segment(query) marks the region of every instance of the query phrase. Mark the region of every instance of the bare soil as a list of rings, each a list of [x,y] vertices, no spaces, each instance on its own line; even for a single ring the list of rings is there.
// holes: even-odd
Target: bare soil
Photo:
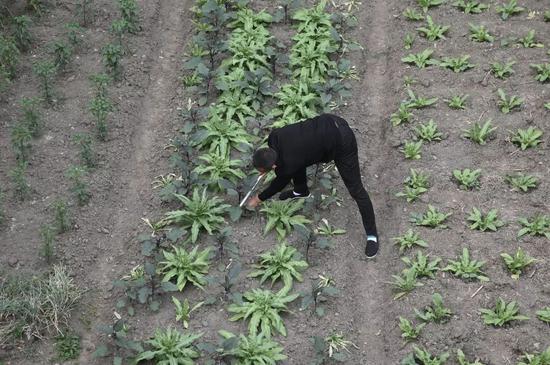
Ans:
[[[367,0],[357,10],[359,26],[349,35],[365,48],[349,56],[361,79],[352,83],[352,97],[338,113],[348,120],[357,136],[364,181],[375,208],[382,249],[373,261],[364,260],[364,233],[357,208],[340,181],[337,189],[345,203],[322,213],[334,225],[347,231],[329,252],[314,250],[303,281],[294,290],[305,291],[323,272],[333,276],[342,296],[328,300],[326,316],[321,318],[292,304],[293,313],[284,317],[289,336],[277,338],[289,359],[281,364],[308,364],[314,353],[309,337],[326,335],[332,331],[341,331],[359,347],[350,351],[348,364],[397,365],[412,349],[402,343],[397,317],[414,318],[414,311],[430,303],[432,293],[440,292],[454,316],[445,324],[427,324],[418,342],[433,353],[463,349],[470,359],[477,356],[486,364],[515,364],[522,353],[545,350],[550,344],[549,326],[536,319],[535,311],[550,304],[549,240],[539,237],[515,238],[520,227],[516,219],[538,213],[550,215],[550,170],[548,149],[550,113],[541,106],[550,100],[549,86],[535,81],[529,64],[548,62],[549,23],[543,23],[541,13],[549,8],[548,2],[532,0],[520,1],[529,10],[504,22],[492,9],[480,15],[463,14],[449,3],[429,10],[436,23],[452,26],[445,41],[429,42],[414,31],[421,23],[408,22],[401,14],[406,7],[415,7],[416,0]],[[108,360],[91,358],[96,345],[103,340],[96,331],[97,324],[110,323],[119,293],[111,284],[142,260],[137,235],[147,231],[140,218],[158,218],[171,207],[162,203],[150,185],[154,177],[168,172],[168,153],[163,148],[181,127],[178,109],[186,103],[189,96],[179,83],[184,52],[192,34],[191,1],[141,0],[141,33],[128,37],[131,51],[124,57],[124,80],[108,88],[117,110],[110,115],[108,142],[96,143],[100,164],[90,175],[91,203],[83,207],[70,203],[76,229],[57,237],[56,260],[68,266],[77,283],[88,290],[72,325],[83,338],[79,364],[104,364]],[[103,69],[99,49],[111,39],[107,29],[118,13],[112,1],[95,1],[97,15],[68,70],[56,79],[55,87],[61,97],[58,107],[44,110],[45,135],[34,141],[28,176],[33,198],[21,203],[13,197],[8,171],[16,165],[10,145],[10,129],[20,116],[19,98],[38,94],[37,81],[31,71],[31,61],[44,53],[46,44],[61,33],[63,24],[73,20],[72,4],[57,6],[35,23],[33,48],[23,58],[18,78],[0,105],[0,185],[6,193],[8,222],[0,231],[1,268],[10,273],[36,272],[48,269],[40,255],[40,226],[53,220],[50,204],[60,196],[73,203],[65,173],[68,166],[78,162],[77,150],[70,140],[76,132],[94,130],[87,106],[93,95],[88,76]],[[466,282],[442,272],[400,300],[394,301],[390,282],[404,267],[392,238],[407,232],[410,212],[423,212],[429,204],[452,214],[445,229],[415,228],[429,245],[425,252],[443,259],[454,259],[467,246],[474,258],[487,261],[485,271],[491,280],[472,298],[481,283]],[[261,236],[265,223],[261,215],[239,221],[233,228],[245,267],[276,243],[274,236]],[[204,333],[203,340],[216,342],[218,329],[246,332],[246,323],[228,321],[227,303],[220,301],[193,312],[189,329]],[[434,66],[421,70],[401,63],[402,56],[431,47],[435,57],[469,54],[476,68],[459,74]],[[406,75],[418,80],[412,87],[416,94],[439,98],[436,106],[416,111],[414,124],[392,127],[388,117],[407,96],[402,82]],[[129,318],[135,339],[147,339],[157,328],[175,324],[174,306],[166,295],[157,314],[140,307],[135,317]],[[432,118],[447,137],[442,142],[423,145],[422,159],[410,162],[398,151],[404,140],[413,138],[412,126]],[[492,307],[498,297],[517,301],[530,320],[497,329],[484,324],[477,310]],[[7,364],[48,364],[54,355],[50,341],[0,350],[0,358]],[[415,204],[395,197],[411,167],[430,173],[431,188]],[[495,233],[471,231],[466,224],[467,213],[475,206],[486,211],[496,207],[507,224]],[[501,252],[513,253],[520,246],[538,260],[519,280],[511,279],[499,256]],[[520,152],[510,141],[510,131],[535,125],[544,131],[543,143],[535,149]],[[490,118],[497,127],[496,137],[483,147],[461,137],[463,128]],[[517,170],[539,177],[540,187],[526,194],[512,192],[503,177]],[[462,191],[451,179],[452,169],[481,168],[481,187],[473,191]],[[496,88],[526,98],[522,108],[504,116],[496,106]],[[502,47],[501,38],[523,36],[532,28],[545,48]],[[488,74],[490,62],[516,60],[515,74],[504,82]],[[473,43],[468,38],[468,23],[485,24],[497,40],[493,43]],[[185,295],[192,304],[223,291],[212,284],[204,292],[187,287]],[[469,94],[466,111],[451,110],[443,100],[464,92]],[[287,26],[273,25],[272,33],[289,46]],[[243,273],[236,290],[241,292],[259,285]],[[403,50],[403,37],[409,32],[417,35],[412,50]],[[253,5],[258,8],[275,6],[260,1]],[[212,275],[222,275],[214,266]],[[204,238],[205,246],[213,240]]]

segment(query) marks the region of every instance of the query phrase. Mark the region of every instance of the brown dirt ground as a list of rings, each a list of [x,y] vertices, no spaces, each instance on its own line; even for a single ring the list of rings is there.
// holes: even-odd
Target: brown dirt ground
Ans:
[[[366,48],[351,57],[362,79],[353,83],[353,99],[339,113],[350,122],[357,135],[365,184],[375,207],[382,246],[377,260],[366,262],[363,257],[363,231],[355,205],[339,182],[339,191],[344,200],[343,208],[331,208],[329,222],[348,231],[330,252],[314,252],[304,282],[296,287],[297,292],[307,289],[320,273],[332,274],[343,296],[329,300],[326,317],[320,319],[293,306],[294,313],[286,317],[287,338],[278,337],[289,359],[282,364],[307,364],[314,353],[308,337],[341,330],[360,348],[352,351],[348,364],[396,365],[412,348],[402,345],[396,317],[413,318],[414,310],[429,303],[431,294],[438,291],[455,314],[447,324],[427,325],[419,342],[433,353],[460,348],[488,364],[514,364],[521,352],[542,350],[549,345],[548,326],[534,318],[536,310],[550,303],[548,240],[541,238],[515,239],[518,229],[517,218],[538,212],[550,215],[548,149],[549,114],[541,106],[550,99],[548,85],[534,82],[529,64],[544,62],[550,41],[549,23],[543,23],[540,15],[528,20],[527,12],[504,22],[494,12],[494,6],[484,15],[466,15],[447,4],[429,11],[437,23],[451,25],[447,41],[429,42],[417,35],[412,53],[434,46],[436,56],[470,54],[477,67],[460,75],[433,66],[422,70],[406,66],[399,60],[409,52],[402,48],[402,38],[417,26],[399,16],[405,8],[414,6],[415,0],[364,0],[357,15],[361,25],[350,35]],[[110,88],[110,96],[118,102],[116,112],[112,113],[109,142],[96,145],[101,155],[99,167],[91,174],[92,203],[82,208],[71,206],[78,228],[59,237],[56,248],[59,261],[68,265],[78,283],[89,290],[73,324],[84,339],[80,364],[106,363],[89,357],[99,340],[94,326],[110,321],[118,293],[112,289],[111,281],[128,272],[141,258],[136,236],[145,230],[140,217],[159,217],[166,209],[149,186],[155,175],[167,172],[167,155],[162,148],[178,129],[178,108],[189,96],[180,90],[178,81],[184,48],[192,33],[188,2],[141,0],[143,32],[129,38],[132,52],[124,58],[124,81]],[[19,260],[12,273],[47,269],[38,255],[40,225],[52,219],[47,206],[58,196],[70,197],[64,170],[79,159],[70,138],[74,133],[93,128],[86,106],[92,94],[87,75],[102,69],[98,49],[110,39],[106,29],[117,13],[111,1],[97,2],[98,16],[86,33],[86,40],[67,72],[56,80],[56,87],[65,97],[57,109],[45,109],[46,134],[34,142],[28,180],[35,191],[31,200],[21,203],[11,199],[7,172],[15,165],[9,142],[9,128],[19,115],[18,98],[37,94],[29,60],[43,52],[45,43],[61,32],[61,24],[72,19],[71,6],[57,8],[33,26],[36,48],[29,51],[7,99],[1,102],[2,118],[0,122],[0,185],[8,187],[8,225],[0,232],[1,266],[7,268],[9,258]],[[418,229],[432,256],[452,259],[466,246],[475,258],[486,260],[486,272],[492,280],[472,299],[480,283],[466,283],[442,272],[400,301],[392,301],[391,277],[403,267],[391,238],[405,233],[410,213],[423,211],[429,203],[452,213],[447,230]],[[391,127],[389,116],[406,96],[402,83],[404,75],[416,77],[415,93],[425,96],[439,96],[437,106],[415,112],[417,121],[433,118],[448,138],[441,142],[424,146],[422,160],[405,161],[398,149],[403,140],[412,138],[412,126]],[[275,237],[262,238],[262,218],[242,220],[234,229],[244,264],[251,264],[259,254],[273,246]],[[519,302],[522,312],[532,319],[501,330],[484,325],[476,310],[491,306],[498,296]],[[200,308],[191,318],[190,328],[205,333],[204,340],[215,340],[217,330],[246,331],[245,324],[228,322],[224,303]],[[154,315],[143,307],[131,321],[135,338],[148,338],[154,328],[174,323],[173,306],[165,297],[160,312]],[[409,204],[394,196],[411,167],[430,172],[432,187],[417,203]],[[507,225],[493,234],[473,232],[465,224],[466,213],[474,206],[485,209],[498,208]],[[540,261],[517,282],[507,275],[498,254],[513,251],[519,245]],[[545,131],[544,142],[538,149],[517,152],[509,140],[509,131],[533,124]],[[16,348],[5,354],[7,364],[46,364],[53,354],[50,342],[30,347],[21,354]],[[498,126],[495,139],[480,147],[459,136],[471,122],[489,118]],[[523,195],[509,190],[502,177],[517,168],[537,176],[542,183],[535,191]],[[471,192],[462,191],[449,179],[453,168],[482,168],[481,189]],[[530,29],[536,29],[545,49],[503,48],[498,41],[503,37],[523,35]],[[504,116],[497,110],[495,97],[498,86],[527,100],[521,110]],[[487,75],[489,61],[516,59],[516,74],[504,82]],[[498,39],[493,45],[469,42],[468,22],[485,24]],[[466,111],[452,111],[442,101],[455,93],[468,93],[471,97]],[[209,287],[206,292],[185,289],[191,303],[220,292],[221,288]],[[549,7],[542,1],[521,1],[526,8],[539,11]],[[241,292],[258,284],[244,276],[236,289]]]

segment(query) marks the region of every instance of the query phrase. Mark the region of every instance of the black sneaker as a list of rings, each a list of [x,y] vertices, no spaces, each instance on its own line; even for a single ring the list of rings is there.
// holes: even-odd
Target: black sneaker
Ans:
[[[370,259],[376,257],[379,247],[379,239],[377,236],[377,241],[376,241],[372,239],[367,239],[365,250],[365,253],[366,257]]]
[[[283,191],[279,196],[279,200],[297,199],[300,198],[306,198],[310,197],[310,195],[309,191],[305,193],[301,194],[296,193],[295,194],[293,190]]]

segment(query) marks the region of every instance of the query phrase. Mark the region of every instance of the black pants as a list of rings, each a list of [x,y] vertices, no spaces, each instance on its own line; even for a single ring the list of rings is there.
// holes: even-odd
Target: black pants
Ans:
[[[339,132],[341,139],[335,152],[334,161],[348,191],[357,204],[362,218],[363,225],[367,235],[373,235],[378,236],[375,221],[375,216],[373,206],[369,196],[362,183],[359,166],[357,142],[354,134],[348,124],[344,119],[338,118],[335,122]],[[305,193],[308,191],[306,170],[305,168],[296,173],[292,178],[295,193]]]

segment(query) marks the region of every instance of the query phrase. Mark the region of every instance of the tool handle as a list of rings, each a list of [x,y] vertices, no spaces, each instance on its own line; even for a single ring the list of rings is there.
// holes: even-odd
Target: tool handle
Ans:
[[[239,205],[240,209],[248,199],[259,183],[263,178],[266,174],[261,174],[257,179],[256,183],[253,186],[250,190],[245,196]]]

